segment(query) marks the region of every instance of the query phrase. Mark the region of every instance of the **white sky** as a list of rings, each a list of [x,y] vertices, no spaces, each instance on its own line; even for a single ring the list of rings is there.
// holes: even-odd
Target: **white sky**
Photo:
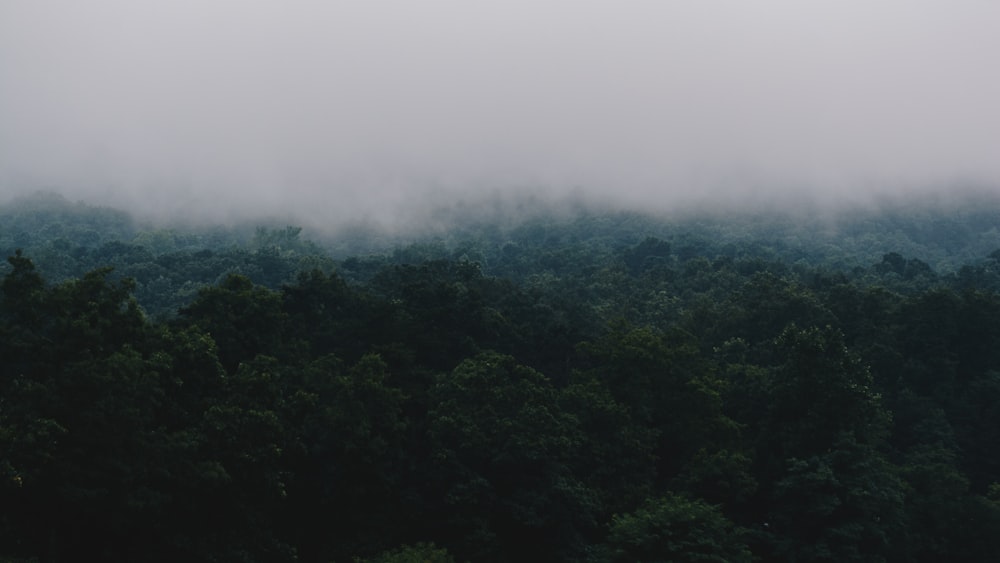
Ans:
[[[79,198],[189,213],[195,206],[230,211],[288,208],[341,218],[411,203],[439,192],[466,194],[536,188],[559,194],[576,188],[634,205],[664,206],[691,199],[726,202],[744,193],[791,199],[796,191],[825,198],[856,197],[867,192],[950,187],[961,181],[1000,187],[1000,2],[993,0],[671,1],[283,0],[0,0],[0,195],[45,187]]]

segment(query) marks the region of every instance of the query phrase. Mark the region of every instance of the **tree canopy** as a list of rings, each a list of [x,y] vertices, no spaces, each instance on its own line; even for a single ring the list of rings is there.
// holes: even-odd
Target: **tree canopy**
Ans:
[[[0,560],[259,561],[985,561],[1000,550],[1000,250],[988,247],[996,207],[962,214],[963,225],[902,210],[843,219],[837,236],[814,232],[786,220],[717,222],[667,221],[622,212],[535,218],[500,226],[467,224],[448,234],[350,256],[344,248],[372,248],[363,241],[313,242],[297,227],[222,231],[144,230],[123,213],[47,199],[0,208],[0,245],[9,252],[0,283]]]

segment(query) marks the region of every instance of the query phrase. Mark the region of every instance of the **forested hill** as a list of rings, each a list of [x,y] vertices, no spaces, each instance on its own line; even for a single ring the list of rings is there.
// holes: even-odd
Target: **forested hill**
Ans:
[[[625,272],[635,279],[653,269],[673,275],[701,267],[706,259],[714,270],[737,265],[744,271],[766,269],[784,276],[842,275],[854,282],[902,291],[941,285],[1000,288],[993,274],[1000,252],[1000,198],[968,196],[947,202],[925,200],[905,205],[896,202],[876,209],[844,209],[836,213],[809,208],[796,212],[745,214],[698,213],[665,218],[632,212],[597,209],[577,204],[570,213],[551,204],[494,206],[488,214],[476,214],[466,205],[433,213],[435,227],[393,234],[363,225],[307,231],[273,220],[225,225],[167,226],[144,223],[119,210],[70,202],[56,194],[41,193],[0,206],[0,249],[7,257],[20,248],[51,283],[66,280],[105,266],[115,267],[111,278],[131,277],[136,283],[134,292],[146,312],[154,318],[170,316],[193,299],[200,288],[219,283],[232,272],[273,289],[295,280],[298,273],[315,269],[338,274],[348,281],[367,282],[380,268],[438,260],[475,262],[485,275],[533,285],[561,282],[596,283],[596,276]]]
[[[8,258],[0,277],[0,561],[754,561],[989,561],[1000,551],[1000,202],[990,200],[887,207],[877,211],[658,217],[592,208],[479,222],[454,217],[431,232],[389,235],[365,229],[310,233],[291,225],[151,228],[120,211],[39,196],[0,206],[0,248]]]

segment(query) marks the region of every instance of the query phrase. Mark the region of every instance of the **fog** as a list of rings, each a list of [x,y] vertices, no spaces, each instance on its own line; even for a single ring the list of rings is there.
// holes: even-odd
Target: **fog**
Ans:
[[[804,2],[791,0],[733,1],[471,1],[204,0],[3,0],[0,4],[0,197],[43,189],[95,203],[121,206],[140,213],[222,220],[247,214],[294,213],[311,221],[335,224],[368,217],[385,222],[405,221],[436,205],[525,196],[552,202],[567,196],[639,208],[772,206],[784,202],[863,203],[872,198],[948,192],[967,185],[994,191],[1000,184],[1000,3],[989,0]]]

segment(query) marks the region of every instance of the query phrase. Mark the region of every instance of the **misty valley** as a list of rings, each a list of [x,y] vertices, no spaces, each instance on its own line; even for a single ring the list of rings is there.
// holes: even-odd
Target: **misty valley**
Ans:
[[[423,226],[395,232],[364,224],[330,229],[268,219],[215,225],[149,222],[122,211],[41,193],[0,204],[0,458],[0,562],[117,561],[371,562],[542,561],[628,562],[643,561],[989,561],[1000,550],[1000,199],[986,195],[903,201],[831,211],[809,206],[742,213],[705,211],[654,215],[593,205],[517,202],[482,212],[470,206],[443,209]]]

